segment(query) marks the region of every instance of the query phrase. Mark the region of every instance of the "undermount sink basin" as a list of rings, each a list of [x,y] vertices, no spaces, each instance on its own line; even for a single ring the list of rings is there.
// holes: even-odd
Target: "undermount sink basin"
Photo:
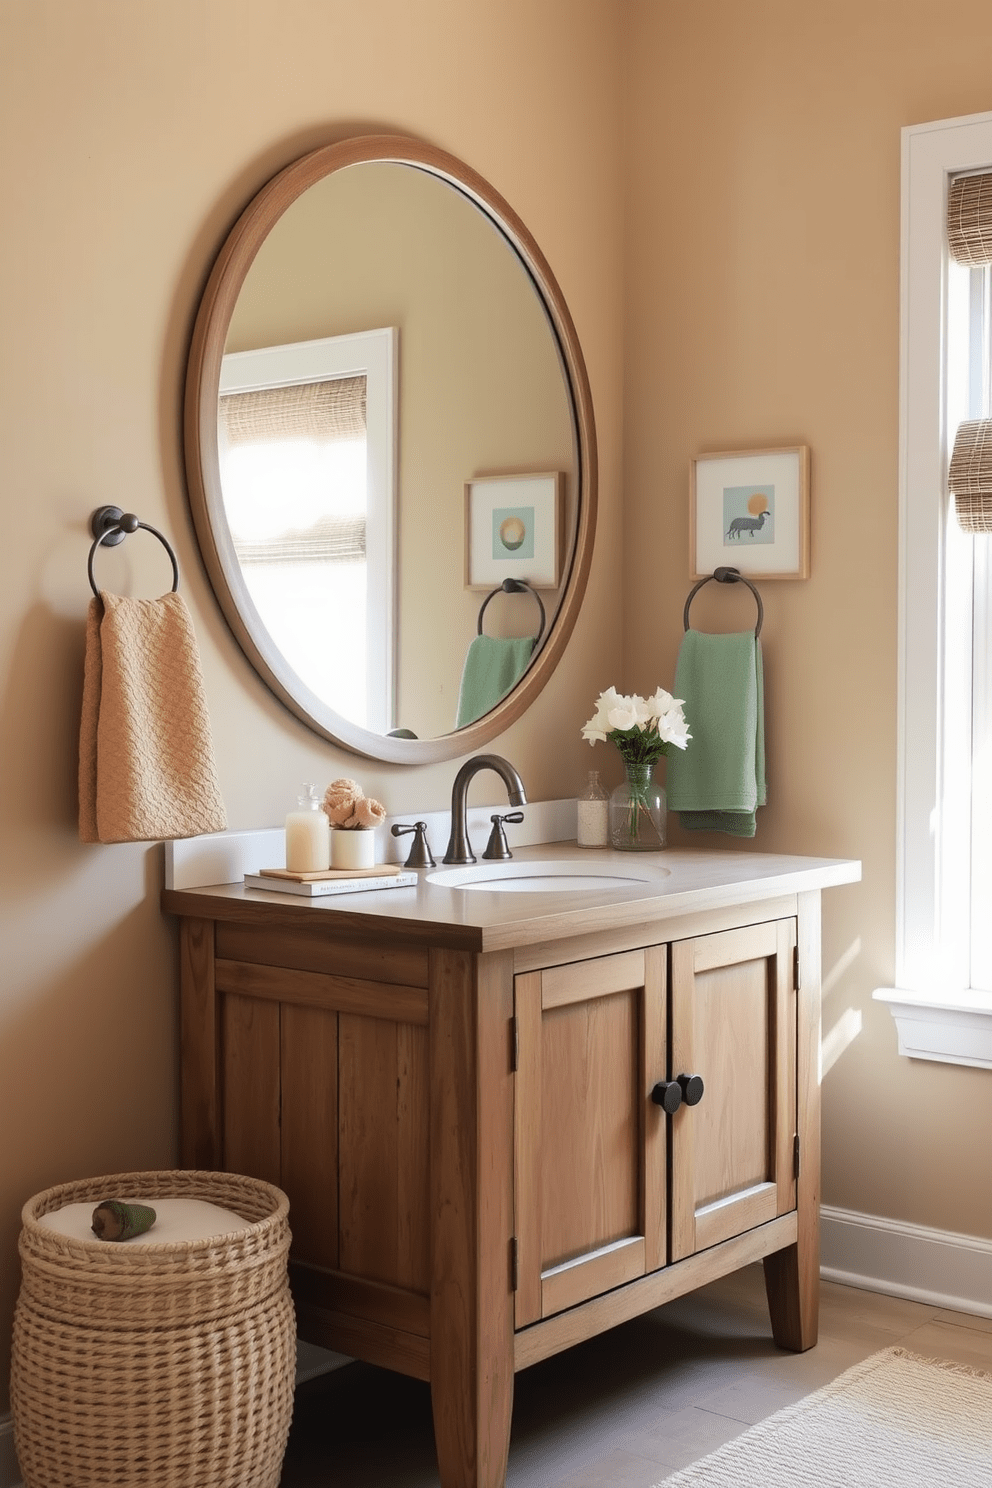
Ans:
[[[603,860],[587,864],[572,859],[535,861],[481,862],[475,865],[438,870],[427,875],[427,882],[435,886],[491,892],[533,893],[538,892],[601,892],[654,883],[670,874],[670,869],[654,865],[625,864],[617,867]]]

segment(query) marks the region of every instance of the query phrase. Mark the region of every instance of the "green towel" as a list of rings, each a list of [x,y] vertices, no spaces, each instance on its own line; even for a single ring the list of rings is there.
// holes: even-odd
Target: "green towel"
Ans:
[[[753,631],[730,634],[708,634],[689,629],[683,637],[674,678],[674,693],[681,698],[692,738],[685,752],[669,752],[666,782],[669,808],[679,811],[681,826],[694,830],[715,830],[742,837],[755,836],[755,809],[766,803],[763,700],[763,676],[761,648]]]
[[[458,706],[456,728],[464,727],[490,711],[515,685],[529,664],[536,637],[498,638],[481,635],[474,638],[468,650],[463,670]]]

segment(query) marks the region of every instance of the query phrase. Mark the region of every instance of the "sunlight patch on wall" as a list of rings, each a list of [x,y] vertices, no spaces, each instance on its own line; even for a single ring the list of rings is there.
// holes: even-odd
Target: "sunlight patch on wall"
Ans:
[[[821,995],[825,999],[835,988],[860,955],[862,948],[862,941],[859,935],[838,958],[833,964],[829,970],[824,972],[822,979]]]
[[[847,1049],[861,1033],[863,1022],[861,1011],[852,1007],[847,1009],[841,1017],[821,1039],[820,1054],[820,1081],[826,1076]]]

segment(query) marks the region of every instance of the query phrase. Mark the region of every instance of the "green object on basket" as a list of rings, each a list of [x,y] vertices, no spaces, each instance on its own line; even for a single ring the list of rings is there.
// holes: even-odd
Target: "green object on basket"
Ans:
[[[683,637],[675,673],[674,692],[682,700],[692,739],[685,752],[669,752],[666,781],[669,809],[678,811],[682,827],[693,830],[714,830],[741,837],[754,837],[756,828],[755,810],[766,803],[762,649],[753,631],[727,634],[708,634],[689,629]]]
[[[156,1221],[156,1211],[149,1206],[112,1199],[101,1202],[93,1212],[92,1227],[94,1234],[100,1239],[108,1241],[126,1241],[148,1231]]]
[[[528,666],[534,649],[535,637],[501,638],[478,635],[470,644],[465,660],[458,704],[456,727],[464,727],[490,711],[513,688]]]

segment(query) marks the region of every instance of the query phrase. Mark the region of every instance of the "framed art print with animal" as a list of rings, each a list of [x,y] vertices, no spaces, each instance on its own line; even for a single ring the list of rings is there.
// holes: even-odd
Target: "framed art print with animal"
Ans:
[[[719,566],[732,566],[751,579],[806,579],[809,575],[810,451],[806,445],[779,448],[704,454],[692,461],[690,487],[690,562],[694,578],[707,577]]]

